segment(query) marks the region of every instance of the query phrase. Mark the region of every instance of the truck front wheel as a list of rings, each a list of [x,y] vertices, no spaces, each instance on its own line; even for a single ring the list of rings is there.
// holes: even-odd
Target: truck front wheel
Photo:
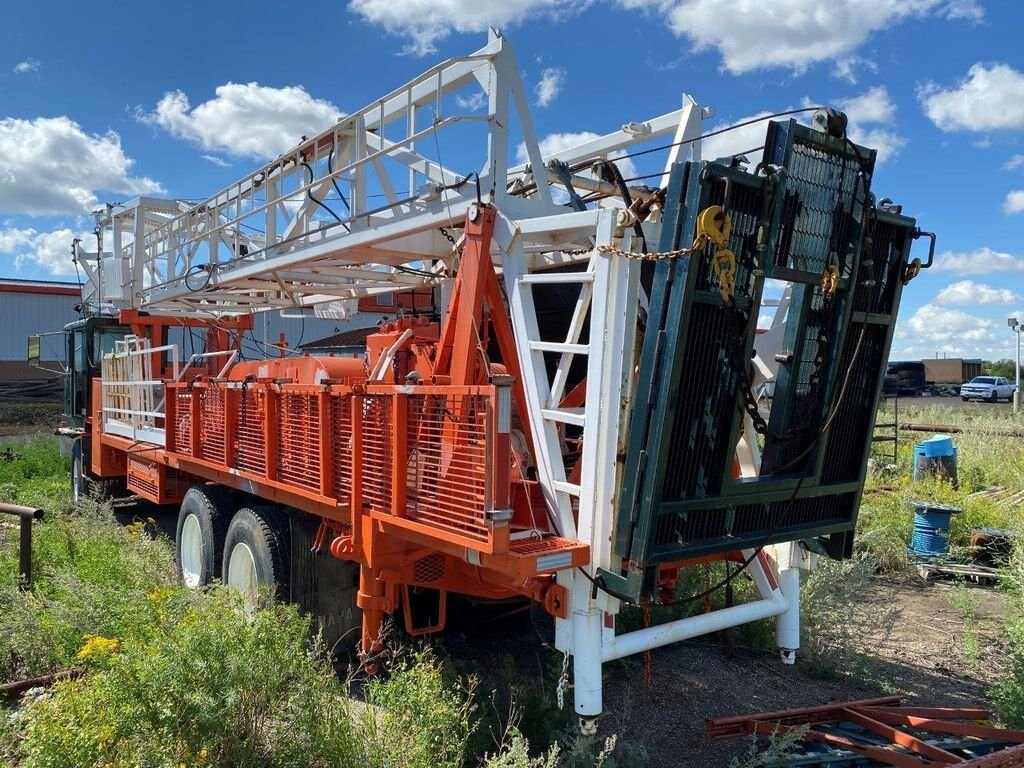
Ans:
[[[181,504],[176,530],[176,559],[178,575],[185,585],[193,588],[207,585],[220,576],[220,569],[224,540],[230,514],[230,498],[226,489],[216,486],[195,486],[188,490]]]
[[[85,467],[86,448],[83,439],[75,439],[72,449],[71,480],[72,502],[77,506],[89,493],[89,482]]]
[[[288,556],[289,546],[287,521],[278,509],[267,505],[241,508],[233,517],[225,539],[222,573],[225,584],[241,590],[250,604],[257,604],[260,592],[265,592],[270,596],[288,600]]]

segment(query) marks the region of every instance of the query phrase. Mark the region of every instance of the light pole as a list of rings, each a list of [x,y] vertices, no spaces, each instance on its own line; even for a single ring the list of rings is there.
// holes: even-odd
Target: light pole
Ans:
[[[1013,397],[1013,413],[1019,413],[1021,405],[1021,334],[1024,329],[1024,325],[1019,321],[1017,317],[1009,317],[1008,324],[1011,329],[1016,335],[1016,357],[1015,378],[1016,388]]]

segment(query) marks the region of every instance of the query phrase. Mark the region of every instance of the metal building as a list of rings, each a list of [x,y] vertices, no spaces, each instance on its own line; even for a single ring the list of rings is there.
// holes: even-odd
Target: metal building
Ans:
[[[81,288],[77,283],[53,281],[3,278],[0,282],[0,381],[7,381],[44,378],[46,374],[26,364],[27,340],[30,335],[59,331],[68,323],[80,318],[76,306],[81,302]],[[46,367],[58,370],[64,359],[63,336],[56,335],[43,338],[41,346],[41,359]]]
[[[0,382],[36,380],[58,377],[65,357],[63,336],[59,333],[65,325],[80,318],[77,306],[82,302],[82,288],[75,282],[0,278]],[[371,313],[370,318],[337,320],[316,318],[310,310],[303,316],[298,310],[262,313],[255,318],[248,347],[252,356],[266,354],[265,345],[277,343],[283,332],[288,348],[295,349],[307,342],[348,330],[361,324],[374,324],[379,316]],[[42,338],[40,346],[42,370],[29,366],[26,362],[28,336],[54,333]],[[189,353],[189,339],[175,338],[184,351]]]

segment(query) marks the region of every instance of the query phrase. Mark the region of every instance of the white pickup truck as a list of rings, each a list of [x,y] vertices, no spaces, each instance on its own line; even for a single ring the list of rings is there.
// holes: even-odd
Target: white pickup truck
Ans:
[[[988,376],[979,376],[962,385],[960,389],[960,394],[963,401],[974,399],[986,400],[990,402],[996,402],[1000,399],[1012,400],[1016,387],[1004,377]]]

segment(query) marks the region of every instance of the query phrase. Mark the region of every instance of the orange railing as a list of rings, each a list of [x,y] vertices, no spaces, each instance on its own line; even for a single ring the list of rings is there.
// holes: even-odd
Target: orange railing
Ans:
[[[344,510],[353,516],[368,514],[385,523],[485,553],[508,551],[509,485],[509,388],[490,386],[404,386],[371,384],[359,389],[344,385],[308,386],[268,381],[232,382],[203,380],[168,385],[168,451],[180,458]]]

